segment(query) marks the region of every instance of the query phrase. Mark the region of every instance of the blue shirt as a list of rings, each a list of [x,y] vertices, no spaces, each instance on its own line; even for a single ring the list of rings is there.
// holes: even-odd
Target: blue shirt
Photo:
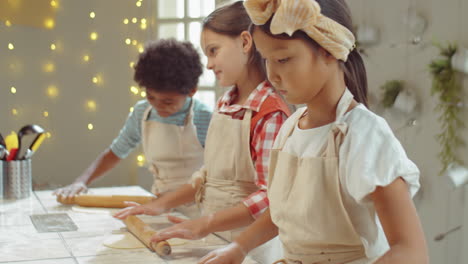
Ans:
[[[121,130],[117,138],[115,138],[110,147],[110,148],[115,155],[122,159],[126,158],[130,153],[134,149],[140,144],[142,137],[141,127],[144,113],[147,108],[151,106],[147,100],[141,100],[136,103],[133,111],[129,115],[124,126]],[[202,146],[204,146],[207,132],[212,113],[209,109],[209,107],[198,100],[188,96],[185,103],[180,111],[166,118],[160,116],[154,108],[151,109],[149,116],[148,121],[153,121],[180,126],[184,126],[186,117],[189,112],[192,101],[194,114],[193,120],[196,130],[198,139]]]

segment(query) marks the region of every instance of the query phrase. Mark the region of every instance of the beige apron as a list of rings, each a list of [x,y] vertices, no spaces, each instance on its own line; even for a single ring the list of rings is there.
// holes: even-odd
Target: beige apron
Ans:
[[[193,119],[193,101],[188,114],[187,114],[184,126],[180,126],[153,121],[146,121],[153,106],[148,107],[145,111],[142,123],[142,137],[144,154],[149,165],[149,169],[152,173],[154,177],[154,182],[152,188],[152,193],[157,194],[174,190],[182,185],[190,182],[191,175],[203,165],[203,156],[204,150],[199,141]],[[185,214],[190,217],[195,217],[198,210],[195,205],[188,208],[183,206],[179,208]]]
[[[255,169],[251,158],[250,149],[250,123],[253,110],[247,109],[242,120],[234,119],[231,116],[218,113],[213,114],[207,135],[205,153],[205,168],[206,173],[203,178],[203,183],[196,195],[196,201],[200,203],[204,215],[212,214],[218,211],[236,206],[240,203],[248,196],[258,190],[258,186],[254,183],[255,177]],[[231,241],[235,235],[240,233],[243,229],[237,229],[232,231],[220,232],[219,234],[226,239]]]
[[[338,158],[339,148],[347,131],[347,124],[342,122],[342,118],[352,102],[353,98],[352,94],[347,89],[341,98],[337,108],[336,120],[332,125],[327,144],[321,152],[321,156],[301,158],[282,151],[288,136],[281,142],[278,149],[272,150],[271,155],[268,193],[270,202],[270,210],[272,219],[279,229],[279,235],[284,247],[285,260],[277,263],[290,263],[315,264],[328,263],[333,264],[346,263],[365,258],[364,248],[359,236],[355,230],[344,205],[339,177],[339,162]],[[297,120],[290,127],[286,128],[287,136],[291,134],[302,115],[298,115]]]

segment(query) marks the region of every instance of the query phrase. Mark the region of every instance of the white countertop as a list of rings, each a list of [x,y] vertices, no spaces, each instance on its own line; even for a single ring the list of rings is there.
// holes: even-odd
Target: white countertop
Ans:
[[[94,213],[85,213],[73,211],[71,206],[59,204],[56,200],[51,191],[38,191],[33,193],[31,197],[19,200],[0,200],[0,263],[31,264],[53,264],[124,263],[174,263],[178,264],[189,263],[195,263],[209,252],[228,243],[212,234],[203,240],[191,241],[186,244],[172,247],[172,254],[164,258],[160,257],[146,248],[134,249],[114,249],[103,246],[102,242],[111,235],[113,231],[118,230],[125,226],[122,221],[115,219],[110,214]],[[75,231],[38,233],[30,219],[31,214],[49,214],[51,213],[67,213],[79,229]],[[147,191],[137,186],[129,186],[127,187],[98,188],[90,189],[89,193],[97,194],[142,195],[150,195]],[[165,216],[139,216],[144,222],[148,223],[157,230],[171,225]],[[244,264],[258,263],[250,259],[245,259]]]

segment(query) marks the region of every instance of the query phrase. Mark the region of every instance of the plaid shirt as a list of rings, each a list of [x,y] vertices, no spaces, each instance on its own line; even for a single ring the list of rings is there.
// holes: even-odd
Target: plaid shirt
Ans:
[[[259,188],[259,190],[251,194],[243,201],[249,210],[252,216],[256,218],[268,207],[269,203],[266,192],[267,188],[266,178],[268,174],[268,170],[270,150],[279,131],[282,125],[287,118],[286,114],[280,111],[268,114],[260,119],[250,134],[250,151],[256,173],[255,183]],[[262,104],[268,96],[278,96],[268,82],[265,81],[259,84],[255,90],[250,94],[244,105],[232,104],[238,95],[238,90],[234,87],[225,93],[218,101],[216,110],[220,113],[232,116],[235,119],[243,119],[246,109],[250,109],[255,112],[258,112]]]

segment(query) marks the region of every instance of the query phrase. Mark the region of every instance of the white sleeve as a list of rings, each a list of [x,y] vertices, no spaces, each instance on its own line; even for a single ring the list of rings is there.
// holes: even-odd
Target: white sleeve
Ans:
[[[390,184],[399,177],[402,177],[406,182],[412,198],[420,188],[419,179],[419,170],[415,164],[407,157],[406,153],[398,140],[393,134],[385,120],[377,116],[364,115],[366,116],[355,118],[348,128],[348,132],[341,146],[339,154],[340,162],[339,168],[341,180],[344,187],[351,196],[359,203],[367,202],[368,195],[375,191],[378,186],[384,187]]]

